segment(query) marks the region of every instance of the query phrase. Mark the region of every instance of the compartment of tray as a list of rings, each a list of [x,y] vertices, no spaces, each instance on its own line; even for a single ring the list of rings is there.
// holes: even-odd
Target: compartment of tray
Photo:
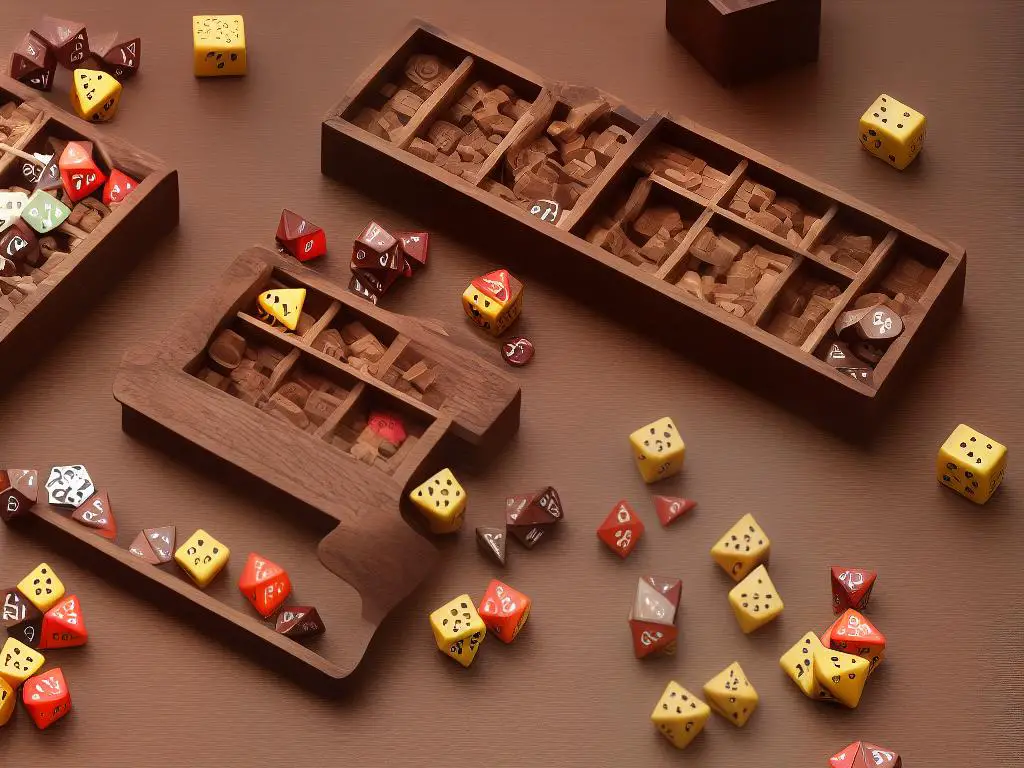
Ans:
[[[891,230],[887,224],[867,214],[845,205],[836,204],[834,215],[825,217],[829,220],[818,232],[811,232],[804,244],[807,250],[825,261],[836,264],[856,274],[862,269],[879,247]]]
[[[813,261],[803,260],[781,284],[767,302],[757,321],[758,326],[789,344],[799,348],[839,304],[849,284],[849,280],[830,271]]]
[[[761,164],[750,163],[733,191],[724,196],[722,206],[751,224],[772,233],[795,247],[799,247],[806,237],[813,233],[815,225],[827,214],[833,201],[823,193]]]

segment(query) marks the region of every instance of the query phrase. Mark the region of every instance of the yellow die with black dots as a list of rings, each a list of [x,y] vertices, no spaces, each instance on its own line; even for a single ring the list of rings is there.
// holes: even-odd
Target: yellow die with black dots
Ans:
[[[860,119],[859,128],[861,145],[866,151],[900,170],[905,169],[917,156],[923,147],[927,131],[927,122],[924,115],[886,94],[881,94]]]
[[[978,504],[984,504],[995,492],[1004,478],[1007,459],[1007,447],[965,424],[959,424],[939,450],[937,461],[937,477],[939,482]]]
[[[175,551],[175,560],[178,564],[200,588],[205,588],[223,569],[227,564],[230,554],[229,548],[215,539],[203,529],[199,529]]]
[[[193,17],[194,74],[198,77],[234,76],[246,74],[247,64],[247,55],[243,16],[237,15],[201,15]]]
[[[506,270],[501,269],[474,279],[464,292],[462,300],[464,310],[469,318],[479,327],[494,336],[499,336],[507,330],[521,314],[523,305],[523,284]]]

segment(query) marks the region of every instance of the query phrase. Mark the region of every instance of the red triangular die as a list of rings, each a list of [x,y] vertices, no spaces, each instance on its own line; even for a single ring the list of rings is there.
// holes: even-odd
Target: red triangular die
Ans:
[[[269,617],[282,604],[289,595],[292,587],[288,575],[282,567],[256,553],[250,553],[238,583],[239,589],[262,616]]]
[[[627,557],[639,542],[644,532],[644,525],[630,505],[624,500],[617,503],[597,529],[597,535],[609,549],[623,559]]]
[[[72,518],[77,522],[95,530],[97,534],[111,540],[115,540],[117,535],[117,526],[108,495],[105,491],[98,491],[73,512]]]
[[[502,303],[506,303],[509,299],[510,295],[510,285],[509,274],[507,270],[498,270],[474,279],[471,284],[491,298]]]
[[[863,610],[868,606],[872,590],[877,577],[877,571],[867,569],[833,566],[830,571],[833,599],[833,611],[837,614],[848,608]]]
[[[112,170],[103,190],[103,203],[109,206],[113,203],[120,203],[138,186],[138,182],[123,172],[116,168]]]
[[[80,602],[75,594],[65,597],[56,605],[44,614],[42,623],[41,636],[39,648],[43,650],[74,647],[86,644],[88,635]]]
[[[659,496],[655,496],[654,500],[656,513],[663,526],[667,526],[688,513],[697,506],[697,502],[689,499],[673,497]]]
[[[283,209],[280,219],[276,235],[276,239],[287,241],[293,240],[304,234],[308,234],[312,226],[301,216],[288,209]]]
[[[830,768],[853,768],[855,762],[860,752],[861,742],[858,741],[851,744],[831,757],[829,761]]]

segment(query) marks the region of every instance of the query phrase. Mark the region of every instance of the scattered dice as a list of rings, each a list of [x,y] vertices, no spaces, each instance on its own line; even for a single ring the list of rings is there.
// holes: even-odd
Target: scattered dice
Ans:
[[[120,100],[122,86],[114,76],[106,72],[81,68],[74,70],[70,98],[73,109],[80,118],[92,122],[108,122],[116,115]]]
[[[280,248],[302,262],[308,261],[326,254],[326,235],[322,228],[310,222],[303,217],[287,209],[283,209],[276,234],[276,240]]]
[[[129,553],[154,565],[170,562],[174,556],[176,536],[176,530],[174,526],[165,526],[163,527],[144,529],[135,538],[129,548]]]
[[[644,532],[644,525],[627,501],[623,500],[618,502],[598,528],[597,533],[599,539],[606,544],[609,549],[621,558],[625,559],[632,551],[639,542]]]
[[[430,530],[434,533],[442,534],[456,532],[462,525],[467,498],[466,492],[458,482],[449,468],[445,468],[411,491],[408,497],[427,520]]]
[[[439,650],[459,662],[462,666],[467,667],[472,663],[486,635],[486,626],[477,612],[469,595],[463,594],[442,606],[430,615],[430,624]]]
[[[506,549],[507,541],[506,532],[500,528],[484,527],[479,527],[475,529],[478,546],[483,553],[494,560],[501,565],[504,566],[506,562]]]
[[[401,241],[403,250],[407,258],[404,273],[405,277],[410,277],[414,274],[415,265],[422,267],[426,266],[429,254],[429,232],[396,232],[395,237]]]
[[[1007,447],[964,424],[959,424],[940,448],[937,461],[937,476],[939,482],[978,504],[984,504],[995,492],[1004,478],[1007,458]]]
[[[776,587],[774,586],[764,565],[760,565],[729,592],[729,601],[742,631],[748,634],[770,622],[782,612],[784,605]]]
[[[516,638],[528,619],[533,601],[528,596],[497,580],[491,580],[480,604],[479,613],[487,629],[505,643],[510,643]]]
[[[290,594],[292,587],[288,574],[282,567],[255,553],[250,554],[238,583],[241,592],[264,618],[268,618],[280,607]]]
[[[850,608],[862,611],[868,607],[871,595],[877,576],[877,572],[872,570],[834,566],[830,569],[833,611],[836,615]]]
[[[685,445],[671,418],[665,417],[643,427],[632,433],[629,438],[637,466],[645,482],[651,483],[676,474],[682,469],[685,455]]]
[[[563,507],[557,492],[553,487],[549,486],[532,494],[517,495],[506,498],[506,531],[516,537],[527,549],[531,549],[564,518]]]
[[[110,540],[116,540],[117,534],[117,526],[108,495],[105,491],[99,491],[88,499],[73,513],[72,518],[79,523],[95,530],[97,534]]]
[[[678,749],[683,749],[689,745],[703,729],[710,715],[710,709],[708,705],[674,681],[669,681],[651,716],[651,720],[661,733]]]
[[[13,638],[9,637],[0,650],[0,678],[16,689],[39,670],[45,662],[43,654]]]
[[[325,633],[326,627],[315,607],[309,606],[284,606],[278,616],[275,628],[277,632],[292,639],[300,639],[313,637]]]
[[[655,496],[654,500],[656,513],[662,525],[666,527],[671,524],[676,520],[690,512],[697,506],[697,502],[683,498],[679,498],[660,496]]]
[[[744,726],[758,705],[758,695],[738,662],[734,662],[704,685],[703,691],[711,709],[738,727]]]
[[[65,586],[52,569],[47,563],[41,563],[17,585],[17,589],[41,612],[47,611],[65,595]]]
[[[96,488],[89,474],[84,465],[71,465],[67,466],[56,466],[51,469],[45,487],[50,505],[63,507],[76,508],[96,492]]]
[[[676,621],[682,586],[680,579],[647,576],[639,579],[629,617],[629,622],[636,658],[642,658],[654,654],[674,654],[678,632]]]
[[[409,258],[404,249],[403,240],[387,231],[378,223],[371,221],[360,236],[355,239],[350,265],[352,272],[350,290],[376,303],[384,294],[401,276],[412,274],[412,269]],[[421,241],[413,243],[417,248],[418,256],[422,247],[422,259],[426,260],[426,238]]]
[[[770,553],[770,540],[752,516],[747,513],[710,549],[712,557],[735,581],[739,581],[759,565],[768,562]]]
[[[860,613],[853,609],[848,609],[826,631],[821,640],[823,646],[862,657],[869,662],[869,675],[885,657],[886,639],[873,623],[869,621]]]
[[[916,158],[923,146],[927,131],[926,119],[924,115],[886,94],[881,94],[860,118],[859,129],[860,139],[862,147],[871,154],[887,162],[898,170],[903,170]]]
[[[88,642],[88,632],[85,625],[84,616],[79,599],[73,594],[62,599],[43,616],[41,628],[39,648],[44,650],[76,647],[84,645]]]
[[[891,749],[866,742],[857,741],[849,745],[829,759],[829,768],[902,768],[902,761],[900,755]]]
[[[194,73],[196,77],[233,76],[246,74],[247,62],[247,55],[243,17],[239,15],[201,15],[193,17]]]
[[[230,555],[230,549],[215,539],[202,529],[199,529],[180,546],[174,556],[176,562],[189,576],[198,587],[204,588],[217,576],[227,563]]]
[[[291,331],[295,331],[302,311],[306,296],[306,288],[281,288],[265,291],[258,296],[258,304],[262,313],[261,319],[268,320],[273,324],[279,323]]]
[[[523,302],[523,284],[506,270],[501,269],[474,279],[464,292],[462,297],[463,307],[468,317],[478,326],[494,336],[499,336],[507,330],[521,314]]]
[[[68,686],[60,668],[55,668],[25,681],[22,691],[22,700],[33,721],[39,729],[45,729],[68,714],[71,709],[71,698]]]
[[[37,502],[38,486],[38,473],[34,470],[14,469],[0,470],[0,518],[7,522],[26,513]]]

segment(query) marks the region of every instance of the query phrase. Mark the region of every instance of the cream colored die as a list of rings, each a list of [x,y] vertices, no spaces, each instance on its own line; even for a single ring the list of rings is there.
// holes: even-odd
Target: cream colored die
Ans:
[[[462,666],[467,667],[472,663],[486,634],[486,627],[468,594],[464,594],[447,603],[430,614],[429,621],[439,650],[459,662]]]
[[[861,118],[859,125],[861,145],[865,150],[900,170],[904,169],[916,158],[923,146],[927,130],[926,119],[924,115],[886,94],[882,94],[867,110]]]
[[[984,504],[998,488],[1004,477],[1007,458],[1007,447],[964,424],[959,424],[939,450],[937,461],[937,477],[939,482],[978,504]]]
[[[193,17],[194,73],[197,77],[229,76],[246,74],[246,44],[243,17],[239,15],[202,15]]]
[[[462,525],[467,498],[466,492],[458,482],[450,469],[445,468],[411,491],[409,498],[426,519],[431,532],[441,534],[456,532]]]
[[[665,737],[678,749],[685,749],[703,729],[710,715],[710,709],[707,704],[674,681],[669,681],[651,716],[651,721]]]
[[[711,548],[711,556],[736,581],[740,581],[757,566],[768,561],[770,554],[770,540],[751,514],[746,514]]]
[[[748,634],[775,619],[783,610],[784,604],[764,565],[760,565],[731,590],[728,597],[742,631]]]
[[[682,469],[685,456],[685,444],[671,418],[664,417],[633,432],[629,438],[637,466],[643,478],[648,484],[676,474]]]

